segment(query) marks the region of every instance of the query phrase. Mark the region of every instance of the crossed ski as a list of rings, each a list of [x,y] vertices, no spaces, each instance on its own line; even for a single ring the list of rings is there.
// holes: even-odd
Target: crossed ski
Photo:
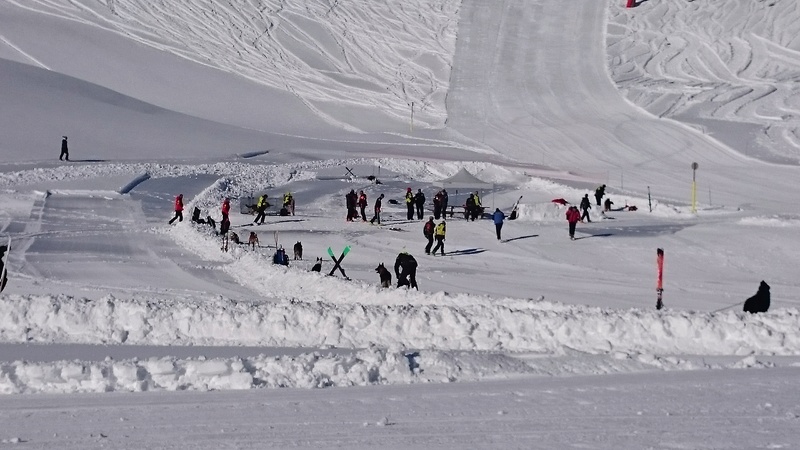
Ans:
[[[346,274],[344,270],[341,266],[341,263],[350,250],[350,246],[346,246],[343,250],[339,258],[337,259],[332,251],[331,247],[328,247],[327,251],[329,255],[335,264],[328,275],[332,277],[337,269],[338,269],[344,278],[349,280],[349,278]]]

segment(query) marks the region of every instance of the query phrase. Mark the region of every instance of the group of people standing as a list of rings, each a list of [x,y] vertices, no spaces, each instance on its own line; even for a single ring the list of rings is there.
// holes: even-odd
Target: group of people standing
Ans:
[[[574,206],[570,206],[566,213],[566,220],[568,221],[569,229],[569,235],[571,240],[575,240],[574,236],[577,223],[580,222],[592,222],[588,211],[593,208],[587,192],[581,200],[579,207]],[[595,189],[595,194],[594,194],[597,206],[603,206],[603,212],[607,212],[611,210],[612,201],[608,197],[603,204],[602,200],[605,195],[606,184],[604,184]]]

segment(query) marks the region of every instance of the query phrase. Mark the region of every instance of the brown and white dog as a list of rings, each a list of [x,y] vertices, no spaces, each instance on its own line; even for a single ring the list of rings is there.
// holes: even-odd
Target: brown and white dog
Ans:
[[[254,250],[256,246],[260,246],[259,238],[258,237],[256,233],[251,231],[249,236],[248,243],[251,247]]]

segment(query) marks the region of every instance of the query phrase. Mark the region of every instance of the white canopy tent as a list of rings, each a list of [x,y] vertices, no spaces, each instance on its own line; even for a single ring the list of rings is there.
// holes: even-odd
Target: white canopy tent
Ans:
[[[469,193],[478,190],[482,191],[494,189],[494,184],[485,182],[475,176],[462,167],[455,175],[432,183],[433,186],[442,188],[448,190],[448,197],[450,197],[450,207],[462,205],[456,200],[460,190],[463,193]]]

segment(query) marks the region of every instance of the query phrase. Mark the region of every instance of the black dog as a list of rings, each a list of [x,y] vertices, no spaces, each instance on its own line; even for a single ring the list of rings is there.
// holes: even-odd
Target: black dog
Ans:
[[[381,287],[386,288],[390,287],[392,282],[392,276],[390,272],[386,269],[383,263],[380,263],[374,270],[379,274],[381,283]]]
[[[770,287],[766,282],[762,280],[756,294],[745,301],[744,306],[744,312],[753,313],[767,312],[770,305]]]
[[[303,248],[301,242],[297,241],[293,248],[294,254],[294,260],[302,260],[303,258]]]
[[[321,272],[322,262],[323,261],[322,258],[318,258],[320,257],[316,258],[316,262],[314,266],[312,267],[311,271],[316,272]]]

